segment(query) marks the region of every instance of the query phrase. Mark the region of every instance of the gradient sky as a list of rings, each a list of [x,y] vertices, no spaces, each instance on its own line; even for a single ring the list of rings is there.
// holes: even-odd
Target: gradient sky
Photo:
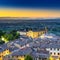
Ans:
[[[60,0],[0,0],[0,6],[6,6],[19,7],[33,7],[31,8],[35,7],[38,8],[36,7],[41,8],[55,8],[53,7],[57,8],[60,8]]]
[[[37,18],[60,18],[60,1],[58,0],[0,0],[0,17],[24,17]]]

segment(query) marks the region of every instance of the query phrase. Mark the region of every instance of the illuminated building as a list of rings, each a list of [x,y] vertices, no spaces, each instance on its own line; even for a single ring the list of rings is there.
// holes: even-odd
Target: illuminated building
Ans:
[[[0,60],[3,60],[3,57],[10,54],[10,52],[8,48],[7,48],[5,44],[4,45],[0,47]]]
[[[60,45],[58,44],[54,44],[56,43],[52,44],[51,44],[47,46],[46,50],[49,51],[50,55],[50,60],[60,60]]]
[[[28,49],[21,49],[23,50],[18,49],[18,50],[7,56],[5,56],[3,60],[24,60],[25,59],[25,55],[30,54],[32,52],[31,48],[26,48]]]
[[[35,31],[29,30],[31,31],[28,31],[26,35],[29,37],[33,38],[37,38],[43,34],[47,32],[43,30],[44,31]]]

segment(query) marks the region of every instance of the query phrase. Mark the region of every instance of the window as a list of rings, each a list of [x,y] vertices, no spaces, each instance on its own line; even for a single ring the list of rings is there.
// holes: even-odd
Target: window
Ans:
[[[17,56],[16,56],[17,58],[19,57]]]
[[[51,49],[52,51],[52,48]]]
[[[52,53],[53,52],[49,53],[52,54]]]
[[[59,52],[58,55],[60,54]]]
[[[57,50],[59,51],[59,47]]]
[[[8,50],[8,49],[7,48],[7,50]]]
[[[54,55],[56,54],[55,52]]]

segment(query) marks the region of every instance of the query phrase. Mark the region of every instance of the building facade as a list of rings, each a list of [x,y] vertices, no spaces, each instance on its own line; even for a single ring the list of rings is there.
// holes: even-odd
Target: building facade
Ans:
[[[10,53],[9,49],[5,49],[7,50],[2,50],[0,53],[0,60],[3,60],[3,57],[10,54]]]
[[[50,45],[46,48],[47,52],[48,50],[50,54],[50,60],[60,60],[60,45],[58,44],[52,44]]]
[[[43,30],[44,31],[31,31],[31,30],[27,32],[26,35],[27,36],[33,38],[37,38],[43,34],[47,32]]]

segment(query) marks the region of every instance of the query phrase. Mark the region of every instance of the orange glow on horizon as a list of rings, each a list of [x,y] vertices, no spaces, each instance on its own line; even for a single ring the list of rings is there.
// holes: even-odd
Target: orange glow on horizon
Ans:
[[[60,11],[48,10],[31,10],[19,9],[0,9],[0,17],[24,17],[37,18],[60,18]]]

